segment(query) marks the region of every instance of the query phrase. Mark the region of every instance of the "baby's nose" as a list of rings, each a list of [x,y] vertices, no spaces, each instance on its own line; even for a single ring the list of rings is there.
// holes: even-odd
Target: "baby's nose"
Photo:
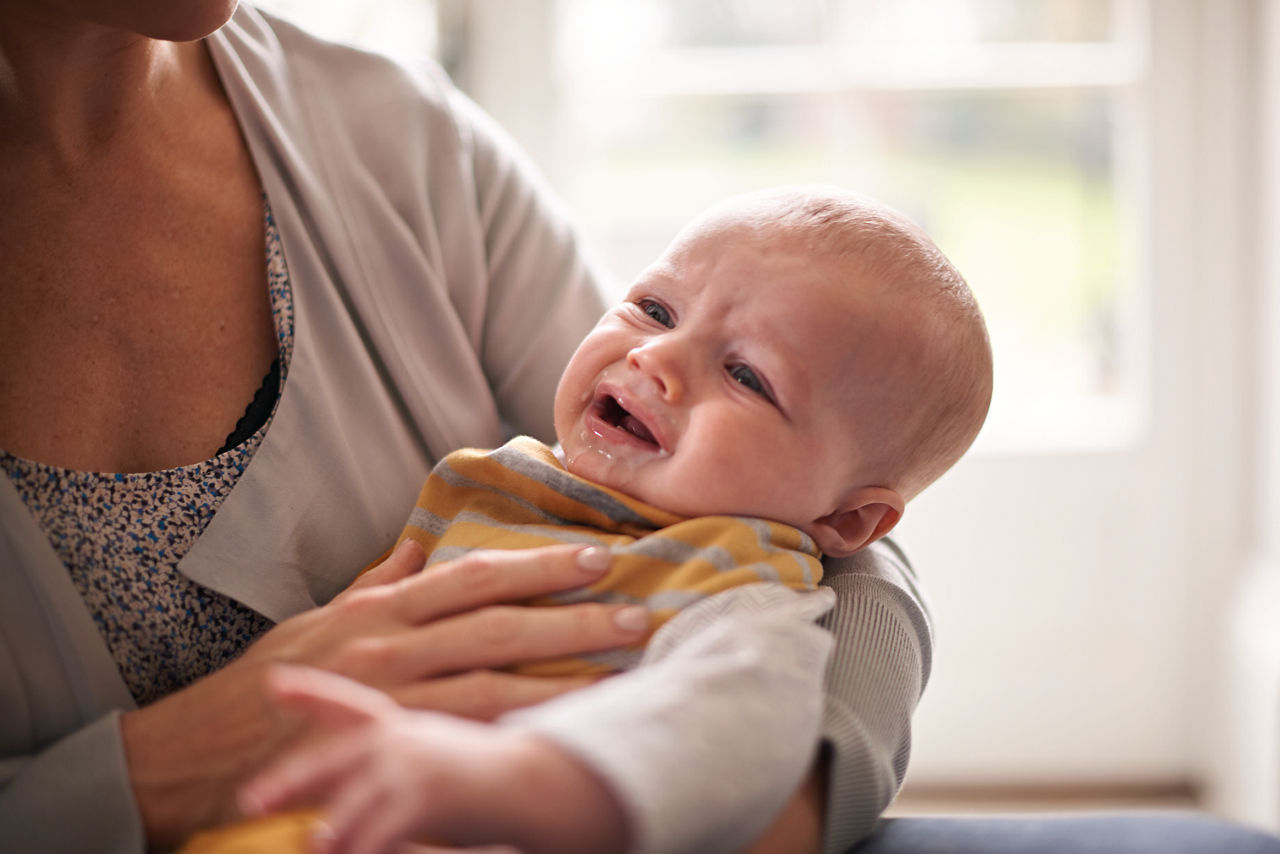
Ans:
[[[684,394],[684,385],[677,360],[673,358],[669,348],[657,347],[651,343],[631,349],[628,354],[627,360],[629,365],[653,381],[661,398],[668,402],[676,402]]]

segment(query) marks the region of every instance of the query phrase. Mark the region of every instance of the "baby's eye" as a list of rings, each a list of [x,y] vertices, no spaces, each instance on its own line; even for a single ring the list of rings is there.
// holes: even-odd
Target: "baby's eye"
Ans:
[[[645,298],[637,300],[637,305],[643,313],[661,325],[667,328],[674,328],[674,322],[668,310],[658,302]]]
[[[734,380],[756,393],[767,399],[772,400],[770,393],[764,383],[750,367],[744,364],[737,364],[728,366],[728,372]]]

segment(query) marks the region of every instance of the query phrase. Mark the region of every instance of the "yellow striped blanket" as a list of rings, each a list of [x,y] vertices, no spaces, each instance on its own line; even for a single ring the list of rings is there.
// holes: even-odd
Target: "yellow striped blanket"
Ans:
[[[533,606],[586,601],[645,604],[652,610],[654,630],[680,609],[707,596],[752,582],[773,581],[804,590],[814,589],[822,574],[819,553],[811,538],[792,526],[755,518],[723,516],[684,518],[566,472],[549,447],[529,437],[517,437],[495,451],[464,449],[446,456],[428,477],[401,537],[417,539],[428,553],[428,567],[478,548],[517,549],[564,543],[607,546],[615,557],[610,571],[592,587],[528,601]],[[642,652],[636,648],[577,658],[528,663],[512,669],[531,676],[614,672],[636,665]]]
[[[465,449],[449,455],[430,474],[401,537],[420,541],[428,553],[428,567],[478,548],[519,549],[567,542],[606,546],[614,555],[613,565],[604,578],[589,588],[529,601],[532,606],[587,601],[645,604],[653,611],[653,630],[684,606],[715,593],[752,582],[777,581],[799,589],[813,589],[822,575],[816,546],[808,536],[791,526],[747,517],[680,517],[567,473],[545,444],[520,436],[495,451]],[[178,854],[301,854],[320,825],[320,812],[303,810],[207,831],[189,840]],[[635,648],[587,656],[527,663],[511,669],[527,675],[565,675],[614,672],[635,665],[643,652]]]

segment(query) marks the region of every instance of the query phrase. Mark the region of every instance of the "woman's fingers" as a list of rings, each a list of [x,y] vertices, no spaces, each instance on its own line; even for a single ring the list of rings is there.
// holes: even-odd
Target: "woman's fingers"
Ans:
[[[599,677],[589,676],[565,677],[541,677],[525,676],[491,670],[478,670],[456,675],[412,683],[392,692],[393,699],[407,708],[434,710],[479,721],[491,721],[507,712],[537,704],[570,691],[585,687],[597,681]]]
[[[569,545],[522,551],[484,551],[417,571],[423,560],[420,546],[409,541],[369,573],[374,580],[347,591],[330,604],[281,623],[242,657],[241,664],[296,663],[342,675],[393,694],[413,708],[438,709],[487,720],[511,709],[535,703],[582,684],[550,682],[536,688],[529,683],[472,676],[482,690],[467,697],[462,681],[433,685],[434,680],[478,670],[498,670],[540,659],[559,658],[622,647],[641,641],[649,628],[649,613],[642,607],[586,603],[553,607],[522,607],[504,604],[587,585],[605,573],[612,559],[607,549]],[[293,701],[336,724],[360,713],[322,698],[336,699],[333,692],[309,692],[315,677],[297,677],[298,686],[287,676],[279,688],[282,706]]]
[[[609,567],[612,558],[606,548],[565,545],[536,549],[507,551],[491,550],[474,551],[454,560],[434,565],[429,570],[397,582],[395,593],[398,613],[406,623],[420,624],[490,605],[520,601],[532,597],[584,586],[599,579]]]
[[[518,663],[568,656],[620,647],[640,641],[650,627],[649,611],[642,606],[619,606],[585,603],[575,605],[547,607],[495,606],[439,620],[387,643],[393,648],[382,652],[390,660],[396,660],[408,670],[393,674],[394,681],[400,682],[479,669],[503,668]]]
[[[380,585],[394,583],[419,573],[425,564],[425,553],[422,546],[414,540],[407,539],[402,542],[384,559],[380,563],[364,572],[342,593],[335,597],[335,602],[356,591]]]
[[[397,691],[424,680],[482,669],[501,669],[537,659],[555,658],[620,647],[641,641],[649,627],[648,612],[642,607],[586,603],[553,607],[524,607],[498,604],[583,585],[600,576],[611,560],[606,549],[559,546],[527,551],[493,551],[474,554],[433,567],[400,581],[353,590],[323,608],[294,617],[273,629],[241,659],[247,663],[299,663],[343,675],[386,691]],[[391,573],[407,571],[421,559],[416,545],[397,550],[384,564]],[[505,700],[490,708],[506,706]]]

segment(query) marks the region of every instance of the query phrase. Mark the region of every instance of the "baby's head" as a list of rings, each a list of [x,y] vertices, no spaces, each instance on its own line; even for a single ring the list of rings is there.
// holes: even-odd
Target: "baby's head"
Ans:
[[[869,199],[829,187],[801,187],[759,192],[729,199],[694,219],[583,341],[564,372],[555,399],[555,424],[569,471],[681,515],[750,515],[789,523],[809,533],[826,554],[849,555],[886,533],[898,522],[906,503],[957,461],[977,435],[987,413],[991,391],[991,353],[981,313],[964,280],[923,231],[907,218]]]

